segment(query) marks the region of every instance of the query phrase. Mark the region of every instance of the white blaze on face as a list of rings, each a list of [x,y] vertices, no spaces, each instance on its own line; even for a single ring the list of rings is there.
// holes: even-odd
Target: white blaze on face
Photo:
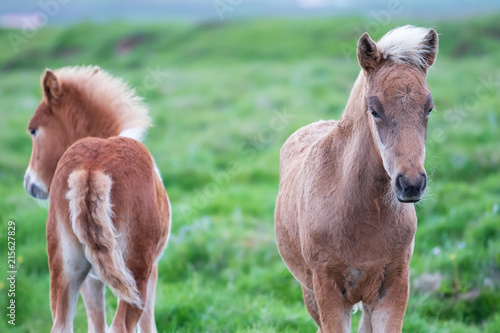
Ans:
[[[374,137],[375,143],[381,156],[384,168],[389,177],[393,178],[392,172],[389,161],[388,160],[388,156],[390,153],[389,151],[380,139],[376,125],[374,120],[372,118],[371,123],[371,127],[372,135],[373,139]]]

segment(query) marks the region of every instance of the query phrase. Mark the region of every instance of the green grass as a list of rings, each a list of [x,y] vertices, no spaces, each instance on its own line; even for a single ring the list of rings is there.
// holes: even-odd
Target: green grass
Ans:
[[[279,149],[288,136],[298,128],[316,120],[339,118],[359,69],[353,52],[356,40],[366,23],[362,18],[250,21],[183,26],[163,25],[134,26],[124,24],[82,25],[66,28],[49,28],[41,30],[15,53],[9,46],[9,34],[17,31],[0,31],[0,116],[0,234],[5,235],[8,220],[16,220],[16,252],[19,260],[17,280],[17,326],[10,328],[2,311],[1,332],[41,332],[50,330],[49,279],[45,246],[45,220],[47,212],[25,193],[21,183],[32,149],[26,125],[40,100],[39,78],[44,69],[77,64],[96,64],[131,83],[147,99],[154,122],[145,143],[156,158],[172,201],[174,216],[171,242],[161,261],[156,307],[157,324],[161,332],[315,332],[316,328],[303,305],[300,288],[282,262],[276,248],[273,225],[274,200],[277,193]],[[426,167],[432,179],[426,200],[417,207],[419,222],[414,255],[411,264],[413,281],[425,273],[441,273],[443,281],[437,292],[427,293],[413,288],[405,320],[404,332],[500,332],[500,326],[500,123],[500,28],[498,16],[462,21],[419,23],[434,26],[441,34],[440,55],[428,79],[437,109],[429,124]],[[77,332],[86,332],[85,312],[80,299],[74,327]],[[0,290],[0,304],[3,310],[7,300],[7,285],[2,267]],[[135,46],[129,52],[117,51],[124,40],[135,40]],[[108,293],[108,319],[112,318],[116,300]],[[394,26],[408,22],[396,21],[372,36],[377,38]],[[6,261],[6,236],[0,239],[0,252]],[[157,69],[160,74],[155,85],[149,72]],[[485,81],[490,82],[479,97],[475,94]],[[289,115],[277,124],[277,113]],[[354,315],[354,327],[361,316]]]

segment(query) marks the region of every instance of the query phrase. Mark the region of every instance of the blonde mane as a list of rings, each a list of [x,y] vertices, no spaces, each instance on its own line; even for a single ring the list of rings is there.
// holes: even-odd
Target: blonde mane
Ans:
[[[393,29],[386,34],[377,42],[377,47],[385,59],[394,61],[400,63],[408,63],[422,67],[428,66],[425,58],[426,54],[431,53],[432,49],[425,44],[424,42],[431,29],[411,26],[410,24]]]
[[[145,135],[147,128],[152,125],[147,106],[143,103],[143,99],[135,94],[137,93],[120,79],[112,76],[107,72],[96,66],[77,66],[73,67],[65,67],[55,70],[54,72],[63,89],[65,85],[75,87],[82,96],[101,113],[107,116],[111,116],[118,124],[119,131],[116,135],[128,137],[141,141]]]

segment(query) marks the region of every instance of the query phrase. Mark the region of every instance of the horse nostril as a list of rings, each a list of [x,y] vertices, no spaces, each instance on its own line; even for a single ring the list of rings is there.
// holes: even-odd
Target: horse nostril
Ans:
[[[395,179],[394,185],[399,201],[404,202],[417,202],[422,195],[426,187],[426,176],[425,172],[421,172],[423,173],[418,174],[413,178],[409,178],[403,173],[398,173]]]
[[[402,173],[398,173],[395,180],[395,185],[398,190],[402,192],[404,191],[403,179],[403,175]]]
[[[427,173],[423,172],[420,174],[421,178],[421,184],[420,189],[423,190],[426,188],[427,180],[426,174]]]
[[[36,198],[36,188],[35,184],[31,184],[29,188],[29,191],[28,191],[30,195]]]

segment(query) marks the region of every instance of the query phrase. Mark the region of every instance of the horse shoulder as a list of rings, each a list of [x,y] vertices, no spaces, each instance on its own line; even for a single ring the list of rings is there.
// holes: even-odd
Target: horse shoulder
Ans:
[[[284,144],[281,150],[280,157],[280,167],[281,179],[286,178],[288,171],[300,168],[309,150],[314,144],[316,142],[324,136],[335,127],[337,121],[333,120],[328,121],[318,121],[303,127],[298,130],[291,135]]]
[[[337,121],[317,121],[298,130],[286,141],[281,150],[280,173],[280,186],[279,193],[277,198],[275,215],[280,231],[287,230],[294,238],[298,238],[298,231],[304,223],[302,223],[304,211],[303,207],[305,202],[309,200],[306,196],[311,184],[311,170],[319,168],[318,162],[321,148],[325,141],[331,140],[329,135],[335,130]]]

